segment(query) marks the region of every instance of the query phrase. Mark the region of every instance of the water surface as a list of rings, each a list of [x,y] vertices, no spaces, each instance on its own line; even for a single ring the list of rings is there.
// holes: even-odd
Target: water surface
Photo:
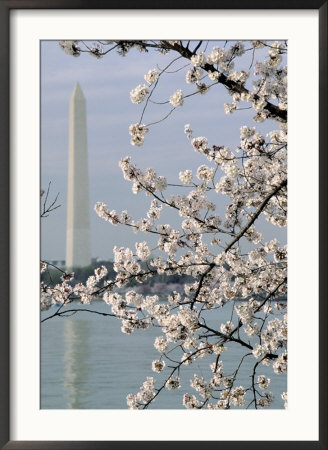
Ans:
[[[126,409],[126,394],[137,393],[147,376],[153,376],[156,381],[155,387],[159,387],[164,374],[157,374],[151,371],[151,362],[160,357],[153,345],[155,337],[161,335],[160,328],[150,328],[144,331],[138,330],[131,335],[121,333],[121,320],[85,312],[80,312],[70,317],[56,317],[41,324],[41,409]],[[182,388],[173,391],[163,390],[151,406],[154,409],[184,409],[181,398],[185,392],[195,394],[194,389],[190,387],[190,381],[195,373],[206,378],[209,373],[209,364],[214,361],[214,354],[206,358],[199,359],[190,366],[183,366],[180,375]],[[272,408],[283,408],[283,401],[280,396],[281,392],[286,391],[287,376],[283,375],[275,375],[271,369],[260,364],[257,374],[268,375],[271,380],[270,390],[276,396]],[[226,373],[234,371],[242,355],[247,352],[239,344],[229,343],[229,350],[222,355]],[[217,311],[208,311],[207,316],[207,324],[214,328],[230,319],[231,310],[225,309]],[[249,386],[251,369],[256,361],[250,355],[244,361],[237,385]],[[103,312],[110,312],[108,305],[99,300],[87,308]],[[56,310],[52,309],[42,313],[42,318],[49,316]],[[76,303],[74,307],[84,308]]]

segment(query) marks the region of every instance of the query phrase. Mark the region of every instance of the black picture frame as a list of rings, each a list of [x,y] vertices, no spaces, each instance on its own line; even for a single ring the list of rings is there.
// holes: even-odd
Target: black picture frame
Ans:
[[[170,448],[175,449],[189,448],[187,449],[199,448],[227,450],[249,449],[253,450],[262,449],[296,450],[328,449],[327,416],[328,397],[327,392],[327,320],[328,314],[326,297],[327,257],[328,252],[327,227],[327,186],[328,182],[327,129],[327,0],[272,0],[268,1],[250,0],[244,1],[232,0],[218,7],[214,0],[202,0],[201,9],[311,9],[319,12],[319,123],[319,237],[320,241],[319,256],[319,395],[319,441],[196,441],[192,442],[170,441],[88,441],[10,441],[10,413],[9,390],[10,380],[9,365],[10,361],[9,340],[10,262],[10,198],[9,194],[10,172],[10,126],[9,119],[10,107],[9,90],[10,84],[9,63],[10,59],[9,46],[10,29],[9,25],[10,13],[16,9],[117,9],[105,0],[81,0],[0,0],[0,163],[0,200],[1,210],[0,233],[0,263],[2,279],[0,314],[0,444],[3,449],[137,449]],[[125,9],[187,9],[199,9],[199,2],[192,0],[187,4],[179,0],[167,0],[164,5],[159,2],[155,3],[148,0],[143,0],[141,5],[128,0],[124,3]]]

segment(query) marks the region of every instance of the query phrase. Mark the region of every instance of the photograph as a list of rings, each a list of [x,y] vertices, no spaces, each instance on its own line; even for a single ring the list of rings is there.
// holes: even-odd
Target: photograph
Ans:
[[[260,410],[288,410],[287,375],[287,213],[288,168],[287,144],[288,40],[274,39],[269,40],[108,40],[102,39],[40,40],[40,403],[40,410]]]

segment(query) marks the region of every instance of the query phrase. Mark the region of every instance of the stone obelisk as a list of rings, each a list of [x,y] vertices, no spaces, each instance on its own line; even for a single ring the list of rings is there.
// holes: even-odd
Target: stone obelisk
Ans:
[[[90,240],[89,193],[88,166],[87,134],[86,119],[86,103],[84,95],[79,84],[77,82],[70,100],[69,123],[69,150],[68,173],[67,225],[66,244],[66,268],[82,267],[90,265],[91,261]]]

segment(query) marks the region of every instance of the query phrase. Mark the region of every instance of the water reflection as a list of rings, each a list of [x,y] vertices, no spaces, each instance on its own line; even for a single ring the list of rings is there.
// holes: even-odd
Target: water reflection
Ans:
[[[81,409],[87,407],[87,396],[89,392],[87,386],[89,379],[90,368],[88,362],[90,359],[90,325],[88,321],[76,320],[66,320],[64,327],[64,377],[63,382],[65,389],[65,396],[68,400],[66,407],[69,409]]]

